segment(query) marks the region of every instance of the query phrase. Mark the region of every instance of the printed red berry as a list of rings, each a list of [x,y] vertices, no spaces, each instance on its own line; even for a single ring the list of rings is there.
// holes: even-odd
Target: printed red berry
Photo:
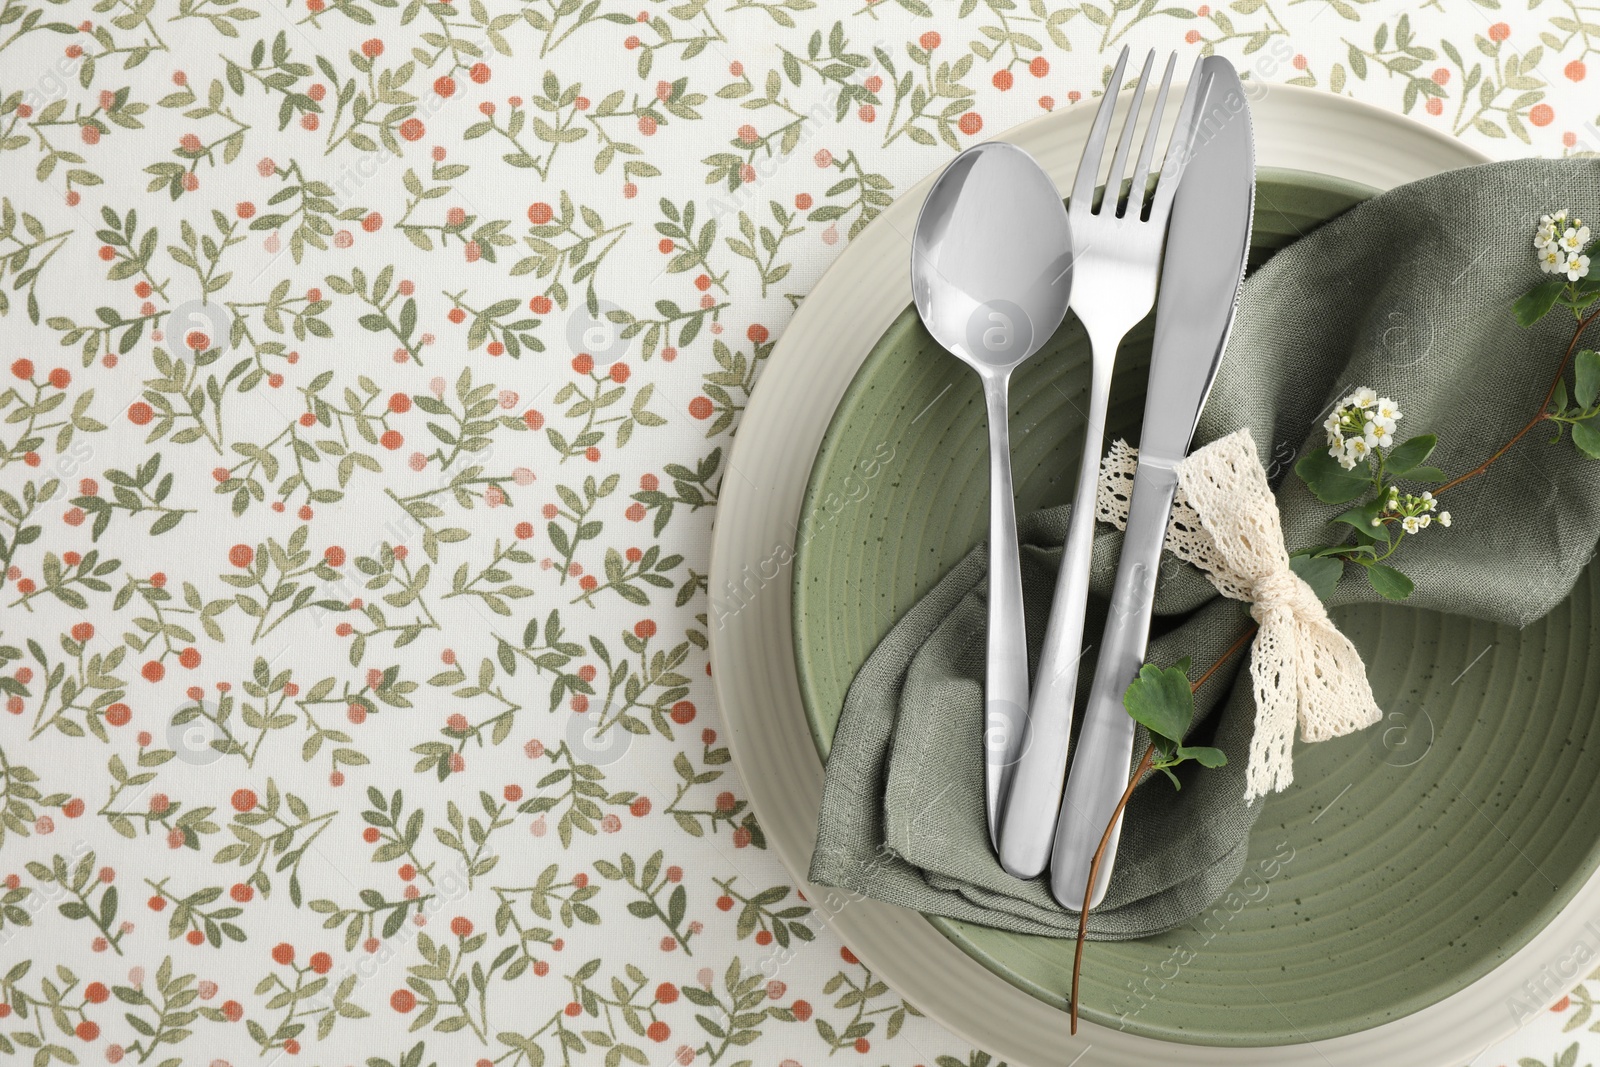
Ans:
[[[331,970],[333,961],[330,955],[326,952],[317,952],[309,959],[309,965],[312,971],[318,974],[326,974]]]
[[[409,989],[401,989],[395,991],[391,996],[390,1001],[391,1007],[396,1011],[403,1014],[411,1011],[415,1008],[416,1000],[415,996]]]
[[[628,380],[631,374],[630,368],[624,363],[619,362],[613,364],[609,370],[609,378],[618,384],[623,384]]]
[[[656,1020],[650,1024],[646,1031],[647,1036],[652,1040],[658,1042],[665,1042],[670,1036],[671,1031],[667,1023],[660,1020]]]
[[[251,789],[238,789],[231,795],[231,805],[237,812],[244,813],[254,810],[258,803],[257,795]]]
[[[696,419],[703,420],[708,418],[713,414],[714,408],[710,399],[702,395],[694,398],[688,405],[689,414]]]
[[[361,53],[369,59],[375,59],[383,53],[384,47],[382,40],[377,38],[366,40],[361,46]]]
[[[452,933],[461,938],[469,937],[473,930],[473,924],[466,918],[462,916],[457,916],[451,921],[450,928]]]
[[[870,1049],[870,1042],[864,1037],[856,1039],[853,1045],[854,1049],[860,1054],[866,1054]]]
[[[982,129],[983,121],[980,115],[975,112],[967,112],[960,117],[957,124],[960,131],[968,136],[976,135]]]
[[[638,818],[642,818],[649,814],[652,807],[651,800],[647,797],[638,797],[629,806],[630,814]]]
[[[930,52],[935,50],[941,45],[941,38],[940,34],[934,31],[927,31],[920,36],[919,43],[923,50]]]
[[[187,933],[186,938],[187,942],[192,945],[197,946],[203,943],[205,939],[205,935],[198,929],[192,929]]]
[[[392,451],[397,450],[403,446],[404,440],[400,432],[392,429],[384,432],[380,438],[380,444],[385,448]]]
[[[237,1000],[227,1000],[221,1007],[221,1011],[225,1018],[232,1022],[238,1022],[243,1016],[243,1007]]]
[[[253,898],[254,894],[254,890],[249,884],[239,883],[231,887],[230,891],[230,895],[233,900],[239,903],[249,903]]]
[[[104,1003],[110,996],[109,989],[102,983],[97,981],[89,984],[85,989],[84,996],[88,1002],[96,1004]]]
[[[66,389],[71,381],[71,375],[69,371],[64,368],[56,368],[51,371],[48,378],[51,385],[57,389]]]
[[[324,557],[325,561],[332,567],[337,568],[343,566],[346,561],[346,553],[340,546],[330,546],[325,550]]]
[[[94,628],[92,624],[88,622],[81,622],[72,626],[71,635],[74,640],[80,643],[84,643],[90,640],[94,634]]]
[[[992,82],[995,88],[1003,92],[1009,90],[1014,85],[1014,77],[1010,70],[1003,69],[998,71],[993,75]]]
[[[463,309],[457,307],[450,310],[447,314],[447,318],[454,324],[459,324],[464,321],[466,315]]]
[[[275,946],[271,951],[272,958],[276,963],[287,966],[294,961],[294,947],[285,941]]]
[[[235,545],[229,550],[228,557],[231,564],[242,569],[250,566],[254,558],[254,551],[252,547],[246,544],[241,543]]]
[[[761,946],[769,945],[773,941],[773,936],[770,931],[762,930],[757,932],[754,939],[756,943]]]
[[[141,675],[148,681],[154,683],[161,681],[165,674],[165,667],[158,660],[150,660],[141,669]]]
[[[808,1021],[814,1011],[811,1006],[806,1000],[796,1000],[791,1007],[791,1011],[797,1021],[804,1022]]]
[[[1041,55],[1034,58],[1029,65],[1029,71],[1035,78],[1043,78],[1047,76],[1050,69],[1050,65],[1047,59]]]
[[[79,798],[73,798],[66,803],[62,809],[64,814],[69,818],[76,818],[80,817],[85,809],[85,805],[83,800]]]
[[[375,843],[379,840],[380,832],[376,827],[368,826],[363,830],[362,834],[363,840],[369,843]]]
[[[119,727],[127,724],[131,718],[131,712],[127,704],[115,703],[106,710],[106,720],[110,725]]]
[[[83,1020],[77,1024],[75,1031],[76,1035],[81,1039],[85,1041],[95,1041],[101,1032],[97,1024],[89,1020]]]
[[[473,65],[469,71],[469,76],[472,81],[479,84],[483,84],[490,80],[491,74],[491,69],[487,64],[480,62]]]
[[[145,425],[152,421],[154,414],[153,408],[142,400],[131,405],[128,409],[129,420],[136,425]]]
[[[198,650],[192,647],[189,647],[182,650],[179,655],[179,660],[180,664],[187,669],[195,669],[200,665],[202,657]]]
[[[592,357],[586,353],[579,353],[571,362],[572,368],[577,374],[590,374],[594,366]]]
[[[408,141],[414,142],[421,139],[425,133],[425,127],[421,120],[414,118],[409,118],[400,125],[399,132],[402,138]]]

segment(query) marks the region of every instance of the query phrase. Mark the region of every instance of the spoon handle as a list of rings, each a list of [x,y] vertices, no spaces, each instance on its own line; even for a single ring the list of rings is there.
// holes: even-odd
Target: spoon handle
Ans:
[[[1008,374],[1003,372],[983,375],[989,436],[990,490],[984,750],[987,818],[991,841],[998,848],[999,808],[1009,774],[1023,741],[1029,697],[1027,649],[1011,464],[1008,419]]]
[[[1066,772],[1075,691],[1080,663],[1086,651],[1082,646],[1094,530],[1095,500],[1115,343],[1102,355],[1103,344],[1095,347],[1084,447],[1067,536],[1025,726],[1027,732],[1005,800],[998,850],[1002,868],[1017,878],[1033,878],[1042,873],[1049,861]]]

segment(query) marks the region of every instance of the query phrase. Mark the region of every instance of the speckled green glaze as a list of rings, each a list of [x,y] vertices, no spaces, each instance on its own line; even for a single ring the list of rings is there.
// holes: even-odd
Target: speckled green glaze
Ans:
[[[1218,1045],[1285,1045],[1356,1032],[1419,1010],[1468,985],[1509,956],[1555,915],[1600,862],[1600,663],[1599,576],[1591,567],[1567,602],[1545,619],[1522,630],[1397,607],[1343,609],[1335,619],[1361,650],[1386,721],[1354,736],[1297,748],[1294,787],[1270,799],[1252,838],[1251,859],[1239,884],[1192,924],[1144,941],[1090,944],[1083,973],[1083,1015],[1155,1039]],[[976,376],[937,348],[910,308],[879,341],[839,407],[815,463],[802,518],[794,579],[796,652],[801,688],[819,753],[826,753],[848,683],[888,627],[986,533],[987,475],[983,406]],[[1081,329],[1071,320],[1014,378],[1011,418],[1018,512],[1067,502],[1080,446],[1088,351]],[[943,919],[929,919],[952,941],[1010,983],[1060,1007],[1070,984],[1072,942],[1011,934]],[[1259,180],[1254,261],[1361,199],[1367,191],[1309,174],[1263,171]],[[1136,441],[1150,336],[1147,322],[1124,343],[1112,390],[1108,431]]]

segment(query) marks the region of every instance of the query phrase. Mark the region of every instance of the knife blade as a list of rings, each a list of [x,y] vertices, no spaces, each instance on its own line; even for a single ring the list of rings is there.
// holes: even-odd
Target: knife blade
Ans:
[[[1209,78],[1187,149],[1190,154],[1174,202],[1163,261],[1155,331],[1134,488],[1113,595],[1076,754],[1069,771],[1053,847],[1051,877],[1053,896],[1072,911],[1082,909],[1091,862],[1127,784],[1136,724],[1123,708],[1122,697],[1144,660],[1162,546],[1177,483],[1175,465],[1185,457],[1225,349],[1248,256],[1255,193],[1254,148],[1248,101],[1234,67],[1215,55],[1205,59],[1199,76]],[[1107,840],[1089,907],[1100,904],[1108,887],[1121,830],[1120,816]]]

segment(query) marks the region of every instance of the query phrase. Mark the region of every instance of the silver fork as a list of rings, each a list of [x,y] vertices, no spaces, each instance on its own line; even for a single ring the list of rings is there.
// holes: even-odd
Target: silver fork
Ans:
[[[1029,710],[1027,738],[1013,774],[1000,825],[999,854],[1002,865],[1013,876],[1029,879],[1040,874],[1049,862],[1065,778],[1074,697],[1082,648],[1098,477],[1112,369],[1120,341],[1153,307],[1170,207],[1187,153],[1199,80],[1198,65],[1183,100],[1176,127],[1146,212],[1146,186],[1177,55],[1169,57],[1125,199],[1122,193],[1123,176],[1155,58],[1153,50],[1146,59],[1110,165],[1101,202],[1094,203],[1098,175],[1129,51],[1125,46],[1112,71],[1077,173],[1067,212],[1074,251],[1074,281],[1070,305],[1091,338],[1092,374],[1083,453],[1064,551]]]

